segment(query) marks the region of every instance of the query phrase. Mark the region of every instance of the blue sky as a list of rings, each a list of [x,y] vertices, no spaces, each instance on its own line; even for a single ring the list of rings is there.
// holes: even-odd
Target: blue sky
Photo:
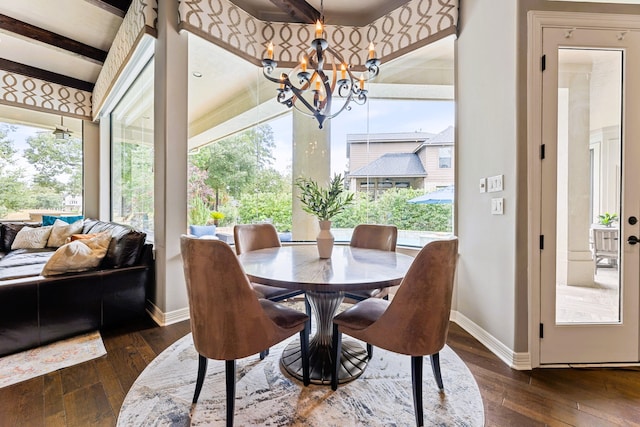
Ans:
[[[455,120],[455,106],[453,101],[420,101],[380,100],[374,99],[367,102],[364,106],[354,105],[351,111],[343,111],[338,117],[331,119],[332,143],[332,173],[341,173],[345,171],[347,163],[346,154],[346,135],[352,133],[428,132],[436,134],[453,125]],[[286,171],[291,164],[291,114],[279,118],[269,123],[274,131],[276,146],[274,153],[276,160],[274,167],[280,171]],[[310,117],[309,122],[316,127],[316,120]]]
[[[30,126],[11,124],[7,124],[10,126],[15,127],[15,131],[8,131],[7,138],[13,141],[13,147],[17,149],[19,152],[16,157],[16,161],[12,166],[23,168],[29,177],[35,173],[35,168],[22,157],[22,153],[28,146],[26,139],[37,134],[37,132],[44,131],[44,129],[36,128]]]

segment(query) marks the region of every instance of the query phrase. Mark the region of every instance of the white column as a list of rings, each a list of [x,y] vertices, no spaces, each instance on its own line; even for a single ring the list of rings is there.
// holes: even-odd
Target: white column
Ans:
[[[188,35],[178,33],[178,0],[165,0],[158,2],[158,36],[155,53],[154,102],[154,170],[154,224],[156,259],[156,284],[155,295],[151,296],[153,302],[164,315],[162,321],[170,324],[173,318],[180,319],[187,313],[188,305],[179,244],[180,235],[187,232],[187,167],[188,107]]]
[[[321,185],[328,185],[330,179],[331,163],[331,125],[330,120],[323,123],[323,129],[319,129],[317,121],[301,113],[294,109],[293,116],[293,133],[292,178],[305,177],[316,181]],[[299,191],[294,185],[293,192],[292,221],[292,240],[315,240],[320,229],[316,218],[302,210],[300,201],[298,197]]]
[[[590,85],[588,76],[582,72],[572,75],[568,84],[569,89],[568,114],[567,161],[564,179],[566,179],[566,218],[562,218],[566,223],[566,257],[567,267],[565,280],[559,277],[559,281],[571,285],[589,285],[593,283],[594,268],[589,245],[589,232],[591,223],[590,212],[590,184],[591,186],[589,141],[590,125]],[[558,180],[563,179],[559,169],[558,174]]]

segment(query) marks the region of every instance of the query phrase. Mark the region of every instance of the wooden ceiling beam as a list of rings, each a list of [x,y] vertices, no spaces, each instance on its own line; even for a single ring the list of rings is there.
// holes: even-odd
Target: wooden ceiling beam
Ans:
[[[89,92],[93,92],[94,87],[93,83],[77,79],[56,73],[23,64],[0,58],[0,69],[10,72],[20,74],[34,78],[61,85]]]
[[[314,23],[320,19],[321,13],[304,0],[270,0],[272,3],[292,17],[296,22],[303,23]]]
[[[93,62],[99,65],[103,64],[107,56],[107,52],[84,44],[66,37],[43,29],[5,15],[0,14],[0,28],[2,31],[12,33],[21,37],[52,46],[62,50],[70,52]]]
[[[131,4],[131,0],[85,0],[85,1],[113,14],[123,18]]]

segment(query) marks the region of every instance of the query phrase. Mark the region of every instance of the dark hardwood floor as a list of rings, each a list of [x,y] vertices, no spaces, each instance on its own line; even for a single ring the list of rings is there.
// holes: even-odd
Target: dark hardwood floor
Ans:
[[[635,369],[536,369],[532,371],[520,371],[512,370],[456,324],[451,324],[448,344],[464,360],[478,382],[484,403],[486,426],[640,426],[640,371]],[[115,426],[120,407],[127,392],[139,374],[151,360],[172,343],[190,331],[188,321],[161,328],[149,320],[123,329],[103,333],[107,355],[97,359],[8,387],[0,389],[0,426]]]

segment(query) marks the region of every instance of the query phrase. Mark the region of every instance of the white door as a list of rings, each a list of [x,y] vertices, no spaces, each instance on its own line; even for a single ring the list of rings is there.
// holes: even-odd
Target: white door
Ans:
[[[639,360],[639,320],[640,244],[635,244],[634,237],[640,237],[640,94],[640,32],[587,29],[543,28],[541,65],[542,85],[541,203],[540,302],[540,364],[635,362]]]

